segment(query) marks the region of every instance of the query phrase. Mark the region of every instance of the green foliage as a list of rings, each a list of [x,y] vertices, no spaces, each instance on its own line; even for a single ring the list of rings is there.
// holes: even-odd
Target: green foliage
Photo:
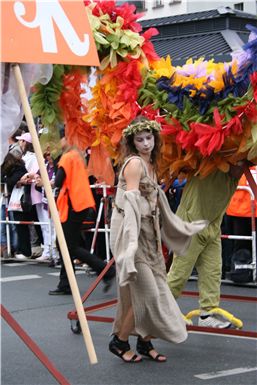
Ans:
[[[60,122],[61,122],[61,111],[59,105],[60,96],[63,88],[63,76],[66,70],[68,72],[70,66],[58,65],[53,65],[53,75],[48,84],[44,85],[37,83],[35,86],[35,91],[32,95],[30,100],[31,104],[32,112],[35,117],[41,116],[42,122],[44,126],[49,128]]]
[[[34,88],[35,90],[32,95],[30,99],[31,106],[33,115],[36,117],[41,116],[42,122],[44,126],[49,128],[61,122],[62,122],[62,118],[61,111],[59,104],[60,97],[63,90],[63,76],[67,73],[76,68],[75,66],[56,64],[58,65],[53,65],[53,75],[48,84],[44,85],[37,83]],[[81,70],[86,71],[82,67]]]

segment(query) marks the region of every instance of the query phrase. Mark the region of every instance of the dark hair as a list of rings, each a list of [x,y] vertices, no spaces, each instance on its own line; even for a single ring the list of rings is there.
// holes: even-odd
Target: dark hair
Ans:
[[[121,155],[119,159],[119,164],[123,163],[125,158],[126,158],[130,155],[137,155],[138,153],[134,144],[134,138],[135,134],[131,134],[123,138],[121,144]],[[151,132],[154,136],[154,142],[155,144],[151,154],[151,160],[155,169],[157,168],[157,165],[158,159],[160,155],[161,142],[161,138],[159,132],[155,131],[151,131],[146,129],[145,131],[147,131]],[[130,124],[132,125],[132,124],[140,122],[148,121],[150,120],[143,116],[139,116],[133,120]]]
[[[26,122],[24,121],[23,120],[20,124],[19,129],[23,132],[28,132],[28,127]]]
[[[15,168],[18,165],[24,165],[25,167],[25,164],[23,160],[14,156],[13,154],[9,152],[6,156],[5,155],[4,161],[1,167],[1,173],[2,175],[6,175],[10,173],[14,167]]]
[[[23,153],[25,154],[27,151],[32,152],[34,152],[34,149],[33,144],[25,141],[25,145]]]
[[[18,139],[16,139],[16,136],[21,136],[23,132],[24,131],[20,128],[19,127],[11,137],[11,139],[15,141],[16,142],[18,142]]]

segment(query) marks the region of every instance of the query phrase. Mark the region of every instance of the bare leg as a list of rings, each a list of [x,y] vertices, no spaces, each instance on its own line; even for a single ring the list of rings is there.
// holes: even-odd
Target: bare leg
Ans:
[[[134,328],[134,315],[132,305],[129,309],[125,318],[122,326],[118,335],[119,339],[123,341],[127,341],[131,332]],[[155,349],[153,349],[149,351],[149,355],[154,359],[158,356],[158,353]],[[124,353],[124,359],[128,359],[129,360],[134,354],[135,353],[131,351]],[[166,357],[162,355],[158,357],[158,361],[166,361]],[[141,339],[144,341],[151,341],[151,336],[147,336],[147,337]]]
[[[134,315],[132,306],[130,306],[120,330],[118,334],[118,338],[122,341],[127,341],[132,330],[133,330],[134,326]],[[123,354],[123,356],[124,360],[128,360],[128,361],[133,357],[135,353],[131,350]],[[135,360],[140,362],[141,358],[139,355],[138,358]]]
[[[128,338],[130,334],[134,327],[134,315],[132,306],[131,305],[127,313],[118,335],[121,340],[128,340]]]

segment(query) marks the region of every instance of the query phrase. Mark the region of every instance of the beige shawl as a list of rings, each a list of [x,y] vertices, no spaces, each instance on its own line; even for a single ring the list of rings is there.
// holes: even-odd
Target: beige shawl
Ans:
[[[111,232],[110,237],[111,249],[116,261],[116,266],[118,273],[120,286],[125,286],[131,281],[136,279],[137,271],[135,267],[134,259],[138,246],[138,241],[140,230],[141,219],[140,200],[140,190],[130,190],[123,193],[124,203],[122,212],[119,212],[115,206],[114,208],[111,223]],[[208,225],[208,221],[201,220],[189,223],[182,220],[171,211],[166,197],[164,192],[159,188],[159,205],[161,220],[161,233],[163,241],[168,248],[180,255],[184,254],[190,243],[192,235],[202,230]]]

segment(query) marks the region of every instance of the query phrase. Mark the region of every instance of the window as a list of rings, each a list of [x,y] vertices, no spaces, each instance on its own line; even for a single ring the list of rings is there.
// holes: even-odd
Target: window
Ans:
[[[238,3],[234,4],[234,9],[242,11],[244,11],[244,3]]]
[[[169,2],[169,5],[176,4],[176,3],[180,3],[183,1],[181,0],[171,0],[173,1]]]
[[[145,1],[139,1],[118,0],[117,2],[116,0],[116,5],[120,6],[121,5],[128,2],[130,4],[132,4],[136,6],[136,11],[139,12],[140,12],[146,9],[145,6]]]
[[[164,1],[162,0],[155,0],[154,3],[154,8],[162,7],[164,5]]]
[[[146,9],[145,5],[145,1],[130,1],[129,4],[134,4],[136,7],[136,12],[140,12]]]

